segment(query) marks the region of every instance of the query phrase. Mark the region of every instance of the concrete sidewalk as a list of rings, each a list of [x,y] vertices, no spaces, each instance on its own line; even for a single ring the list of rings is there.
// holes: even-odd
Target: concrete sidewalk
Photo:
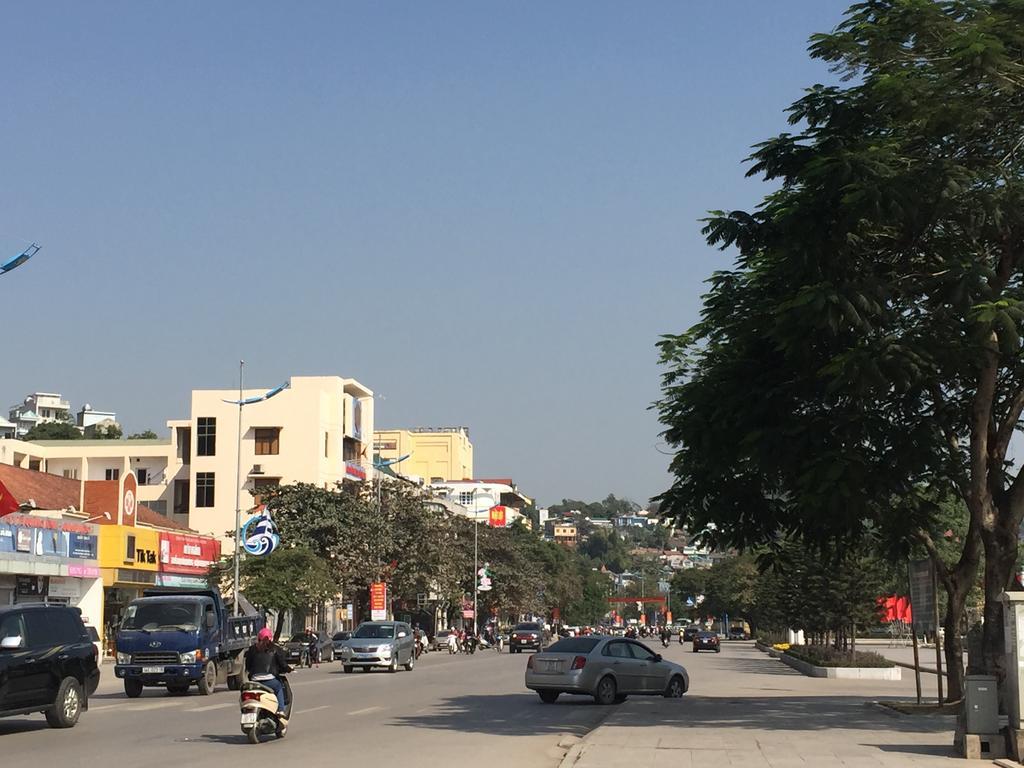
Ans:
[[[631,698],[569,752],[562,768],[639,768],[669,766],[684,768],[703,765],[784,768],[792,766],[845,766],[860,768],[884,766],[992,766],[992,760],[970,761],[952,757],[954,718],[947,716],[902,716],[876,706],[875,700],[912,698],[913,681],[889,682],[831,680],[807,678],[746,644],[726,644],[720,656],[672,654],[673,660],[684,662],[691,676],[691,690],[681,701],[658,698]]]

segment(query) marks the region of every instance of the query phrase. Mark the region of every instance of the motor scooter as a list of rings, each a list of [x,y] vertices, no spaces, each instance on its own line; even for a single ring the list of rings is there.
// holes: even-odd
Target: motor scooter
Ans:
[[[240,721],[241,729],[251,744],[261,744],[261,738],[272,734],[282,739],[286,734],[291,715],[293,702],[292,692],[286,676],[282,675],[277,678],[283,683],[286,703],[284,718],[277,716],[278,703],[276,695],[273,690],[257,681],[249,681],[242,684],[240,699]]]
[[[662,637],[662,644],[665,648],[669,647],[670,642],[670,638],[667,635]]]

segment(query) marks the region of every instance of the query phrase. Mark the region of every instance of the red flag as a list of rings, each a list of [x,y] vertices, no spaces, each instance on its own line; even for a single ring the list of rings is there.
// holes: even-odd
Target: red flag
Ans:
[[[0,517],[19,511],[20,505],[16,498],[9,492],[2,482],[0,482]]]

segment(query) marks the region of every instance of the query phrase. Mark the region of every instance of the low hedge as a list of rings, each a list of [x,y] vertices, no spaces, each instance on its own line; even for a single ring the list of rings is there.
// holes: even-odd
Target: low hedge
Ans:
[[[838,650],[827,646],[790,646],[786,653],[799,660],[820,667],[892,668],[896,666],[892,661],[877,653],[857,651],[853,658],[849,651]]]

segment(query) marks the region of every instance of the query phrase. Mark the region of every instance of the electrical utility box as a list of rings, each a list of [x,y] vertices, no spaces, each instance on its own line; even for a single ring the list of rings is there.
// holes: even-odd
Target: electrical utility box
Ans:
[[[968,675],[965,681],[965,693],[964,706],[966,721],[966,733],[971,734],[995,734],[999,732],[997,681],[994,676],[980,675]]]

